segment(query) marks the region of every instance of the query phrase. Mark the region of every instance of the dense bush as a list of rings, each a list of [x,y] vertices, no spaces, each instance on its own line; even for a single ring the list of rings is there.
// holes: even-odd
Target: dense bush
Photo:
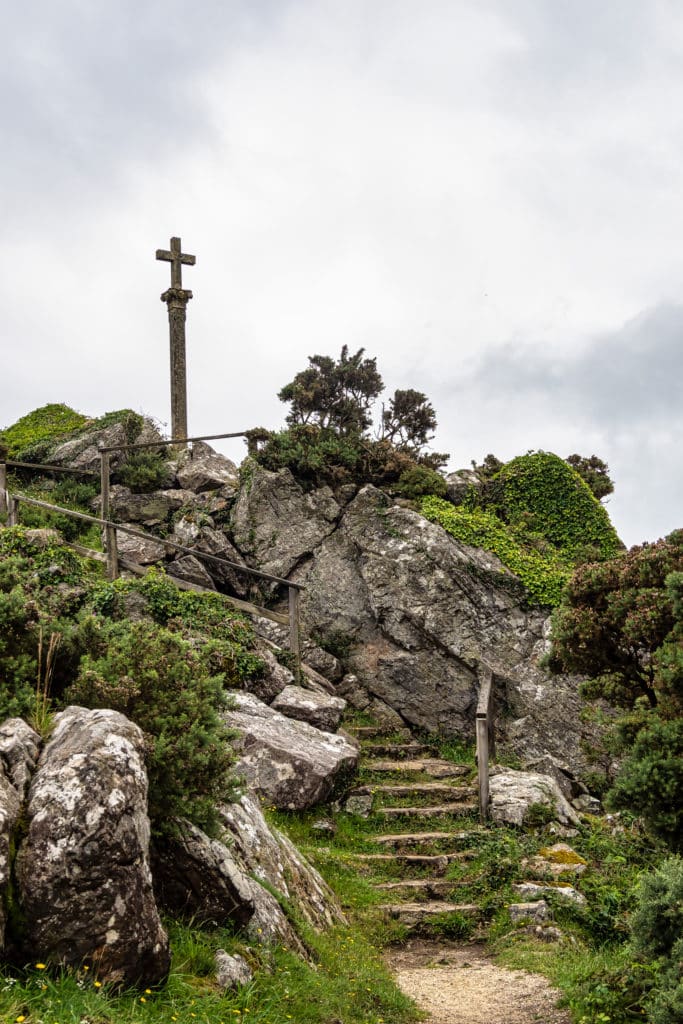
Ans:
[[[9,458],[20,460],[24,459],[29,451],[38,446],[44,446],[66,437],[89,422],[86,417],[63,404],[48,404],[24,416],[11,426],[0,432],[0,442],[8,447]]]
[[[148,740],[149,814],[158,827],[173,815],[187,817],[206,830],[215,827],[215,802],[220,799],[230,799],[235,784],[229,772],[233,759],[229,733],[217,712],[226,704],[222,675],[210,675],[196,647],[175,633],[150,622],[114,622],[91,616],[81,623],[80,632],[88,652],[82,657],[77,678],[63,696],[67,702],[95,708],[112,708],[123,713],[142,728]]]
[[[142,450],[130,454],[115,473],[115,479],[135,493],[143,493],[153,491],[163,486],[169,477],[169,470],[161,455],[153,451]]]
[[[608,796],[608,805],[613,808],[629,810],[642,816],[652,833],[662,838],[672,850],[683,852],[683,720],[663,721],[655,717],[639,731],[623,762],[618,776]]]
[[[334,487],[346,483],[399,484],[414,496],[425,493],[425,480],[400,483],[400,477],[421,467],[436,470],[445,463],[447,455],[424,452],[436,426],[435,411],[424,394],[413,389],[397,390],[382,409],[375,436],[371,434],[373,404],[385,388],[374,358],[365,357],[363,348],[352,354],[345,345],[338,360],[320,355],[309,356],[309,366],[280,390],[278,397],[291,406],[286,418],[288,429],[275,433],[260,430],[251,432],[253,439],[263,443],[254,457],[267,469],[289,468],[298,479],[316,486],[328,484]],[[443,480],[433,482],[439,493],[443,493]]]
[[[656,965],[658,969],[655,983],[645,1003],[649,1021],[653,1024],[679,1024],[683,1017],[683,977],[681,969],[683,962],[683,858],[673,857],[662,863],[657,870],[643,876],[638,893],[638,904],[632,919],[633,948],[636,956]]]
[[[468,509],[453,506],[445,500],[434,497],[427,497],[422,500],[421,508],[423,515],[431,521],[437,522],[452,536],[464,543],[494,552],[502,563],[521,580],[529,596],[530,603],[552,606],[559,604],[563,588],[570,573],[569,567],[561,561],[555,553],[543,554],[533,549],[523,548],[506,525],[491,512],[480,509]]]
[[[622,546],[605,510],[596,499],[584,479],[561,458],[551,453],[541,451],[518,457],[505,464],[482,490],[479,500],[505,522],[542,536],[556,548],[571,557],[580,553],[588,545],[594,547],[600,557],[607,558],[616,554]]]
[[[112,707],[126,714],[141,727],[147,736],[150,783],[150,811],[156,831],[162,830],[170,815],[184,815],[203,827],[211,827],[215,800],[230,798],[232,753],[228,734],[218,715],[226,700],[225,687],[237,687],[263,671],[263,663],[254,649],[254,634],[247,620],[229,607],[220,595],[182,592],[160,571],[139,579],[108,582],[87,575],[83,561],[66,547],[53,542],[41,548],[22,526],[0,531],[0,716],[32,716],[35,711],[39,637],[60,636],[51,679],[51,695],[53,711],[72,701],[91,707]],[[143,620],[132,624],[128,617],[130,599]]]

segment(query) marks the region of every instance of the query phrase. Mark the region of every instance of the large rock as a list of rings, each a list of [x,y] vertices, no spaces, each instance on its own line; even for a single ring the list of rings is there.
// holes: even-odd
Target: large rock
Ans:
[[[525,762],[549,753],[576,775],[588,766],[581,742],[588,728],[579,721],[579,680],[572,677],[551,678],[541,663],[548,646],[547,610],[528,608],[522,584],[491,553],[457,542],[437,524],[429,522],[413,510],[396,505],[373,486],[365,486],[345,508],[339,524],[294,571],[291,578],[307,587],[302,594],[303,631],[326,642],[346,645],[345,667],[356,675],[362,688],[398,713],[410,726],[472,738],[482,662],[494,668],[499,730]]]
[[[185,554],[173,560],[167,567],[168,574],[175,578],[212,591],[216,589],[214,582],[203,562],[193,555]]]
[[[192,506],[197,500],[193,491],[176,489],[158,490],[147,493],[134,493],[122,485],[113,485],[110,490],[110,506],[111,516],[115,521],[136,524],[144,523],[150,525],[156,525],[166,522],[170,515],[187,506]]]
[[[290,718],[309,723],[318,729],[328,732],[335,732],[339,726],[347,702],[341,698],[308,690],[298,686],[290,685],[283,689],[271,704],[272,708]]]
[[[322,732],[306,723],[287,718],[261,702],[251,694],[235,694],[235,709],[225,713],[226,722],[241,734],[235,744],[239,755],[235,770],[246,778],[247,786],[279,809],[304,810],[329,797],[337,782],[357,766],[358,751],[341,736]]]
[[[54,731],[43,749],[30,787],[26,817],[27,831],[16,858],[17,891],[26,934],[24,954],[27,958],[75,966],[85,962],[92,964],[100,980],[123,986],[139,983],[156,984],[166,976],[170,963],[168,940],[159,917],[153,893],[148,854],[147,778],[144,766],[144,738],[140,729],[117,712],[70,707],[56,716]]]
[[[272,473],[256,466],[250,481],[241,490],[233,511],[232,527],[235,544],[244,555],[263,570],[274,575],[285,577],[304,556],[313,552],[334,529],[341,510],[328,486],[306,494],[287,468]]]
[[[62,443],[50,454],[49,461],[72,466],[76,468],[98,471],[100,467],[100,456],[99,445],[106,447],[117,445],[126,445],[129,441],[126,428],[121,421],[102,428],[85,431],[75,438]],[[145,417],[141,433],[136,439],[136,443],[148,443],[161,440],[161,435],[152,421]],[[114,469],[120,464],[126,454],[120,451],[112,451],[110,455],[110,464]]]
[[[285,835],[268,825],[256,800],[247,793],[238,802],[221,807],[221,820],[225,830],[224,839],[245,872],[257,880],[270,886],[296,907],[299,914],[315,930],[321,931],[335,924],[345,924],[346,921],[337,897],[320,875]]]
[[[180,487],[194,492],[202,492],[216,490],[220,488],[229,488],[236,491],[239,480],[237,468],[232,461],[214,451],[209,445],[202,442],[197,442],[181,456],[176,473],[177,479]]]
[[[22,806],[27,794],[31,776],[37,761],[40,745],[40,736],[22,720],[15,718],[4,722],[0,729],[0,954],[4,951],[7,920],[7,895],[11,880],[11,858],[15,834]]]
[[[200,551],[217,556],[238,566],[246,566],[240,554],[223,533],[202,520],[207,518],[202,514],[188,513],[175,522],[172,539],[186,547],[193,547]],[[236,596],[244,598],[249,595],[251,584],[249,575],[227,564],[204,559],[202,563],[212,579],[218,583],[229,588]]]
[[[123,531],[117,531],[117,546],[119,555],[139,565],[148,565],[164,560],[167,551],[167,547],[164,542],[150,537],[144,537],[133,535]],[[140,530],[139,525],[134,523],[124,523],[123,525],[136,530]]]
[[[505,768],[490,777],[490,809],[492,820],[522,826],[532,805],[540,805],[549,809],[555,819],[564,825],[575,825],[579,823],[579,818],[564,796],[556,780],[552,776],[531,772],[523,772]]]

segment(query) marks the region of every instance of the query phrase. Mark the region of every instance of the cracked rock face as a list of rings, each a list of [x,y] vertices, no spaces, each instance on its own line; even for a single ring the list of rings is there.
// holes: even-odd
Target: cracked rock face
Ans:
[[[21,951],[29,958],[74,965],[89,962],[101,980],[123,986],[158,983],[166,976],[170,963],[168,941],[155,905],[148,855],[147,778],[143,761],[144,742],[141,730],[118,712],[71,707],[56,716],[54,731],[42,750],[29,792],[26,814],[27,832],[17,855],[16,872],[19,899],[26,926],[26,948]]]
[[[233,512],[233,530],[234,542],[243,555],[265,572],[283,577],[289,573],[302,557],[316,548],[334,529],[341,511],[330,489],[326,486],[310,493],[304,492],[288,469],[272,472],[256,468],[249,484],[241,490]]]
[[[306,723],[287,718],[248,693],[234,694],[235,709],[224,713],[225,721],[241,734],[235,745],[239,755],[234,770],[245,777],[248,788],[280,809],[303,810],[327,798],[342,774],[355,768],[359,752],[342,736],[321,731]]]

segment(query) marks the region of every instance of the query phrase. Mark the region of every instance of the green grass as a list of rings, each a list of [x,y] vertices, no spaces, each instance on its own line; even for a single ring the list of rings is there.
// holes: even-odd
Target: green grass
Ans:
[[[236,1020],[253,1024],[319,1024],[333,1020],[345,1024],[403,1024],[420,1019],[412,1003],[397,990],[376,949],[353,928],[338,928],[322,936],[306,934],[306,942],[312,955],[311,963],[282,947],[268,950],[245,947],[227,931],[204,932],[172,922],[170,930],[174,958],[168,982],[155,990],[117,993],[106,986],[101,986],[93,970],[55,971],[32,968],[25,971],[0,973],[0,1018],[5,1022],[24,1021],[28,1024],[82,1024],[162,1024],[177,1021],[186,1024],[227,1024]],[[214,980],[214,953],[219,948],[242,953],[255,971],[254,981],[235,992],[221,993]]]

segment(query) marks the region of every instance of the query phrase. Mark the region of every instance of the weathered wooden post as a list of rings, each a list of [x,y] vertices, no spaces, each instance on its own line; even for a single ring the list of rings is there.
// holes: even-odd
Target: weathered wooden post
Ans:
[[[171,402],[171,439],[188,437],[186,352],[185,337],[186,309],[188,301],[193,297],[193,292],[182,288],[182,264],[195,265],[196,259],[195,255],[183,254],[181,250],[181,240],[178,236],[170,239],[170,250],[156,249],[156,259],[171,262],[171,287],[161,295],[161,300],[167,303],[169,322],[170,346]]]
[[[7,468],[6,461],[8,449],[4,446],[0,444],[0,513],[4,513],[8,511],[7,494]]]
[[[102,443],[100,445],[101,508],[100,513],[101,518],[108,521],[110,517],[110,459],[109,452],[103,450]],[[113,525],[105,525],[104,532],[105,551],[107,558],[107,575],[109,580],[114,580],[118,578],[119,572],[116,531]]]
[[[14,496],[9,496],[8,505],[8,526],[16,526],[18,523],[18,511],[19,499]]]
[[[476,751],[478,774],[479,804],[480,819],[483,823],[489,818],[489,771],[490,745],[489,741],[491,729],[490,718],[490,712],[493,678],[493,672],[488,666],[484,666],[483,670],[480,674],[481,682],[476,714]]]
[[[300,613],[299,588],[291,586],[288,588],[289,608],[289,646],[295,658],[296,677],[298,683],[301,667],[300,632]]]

